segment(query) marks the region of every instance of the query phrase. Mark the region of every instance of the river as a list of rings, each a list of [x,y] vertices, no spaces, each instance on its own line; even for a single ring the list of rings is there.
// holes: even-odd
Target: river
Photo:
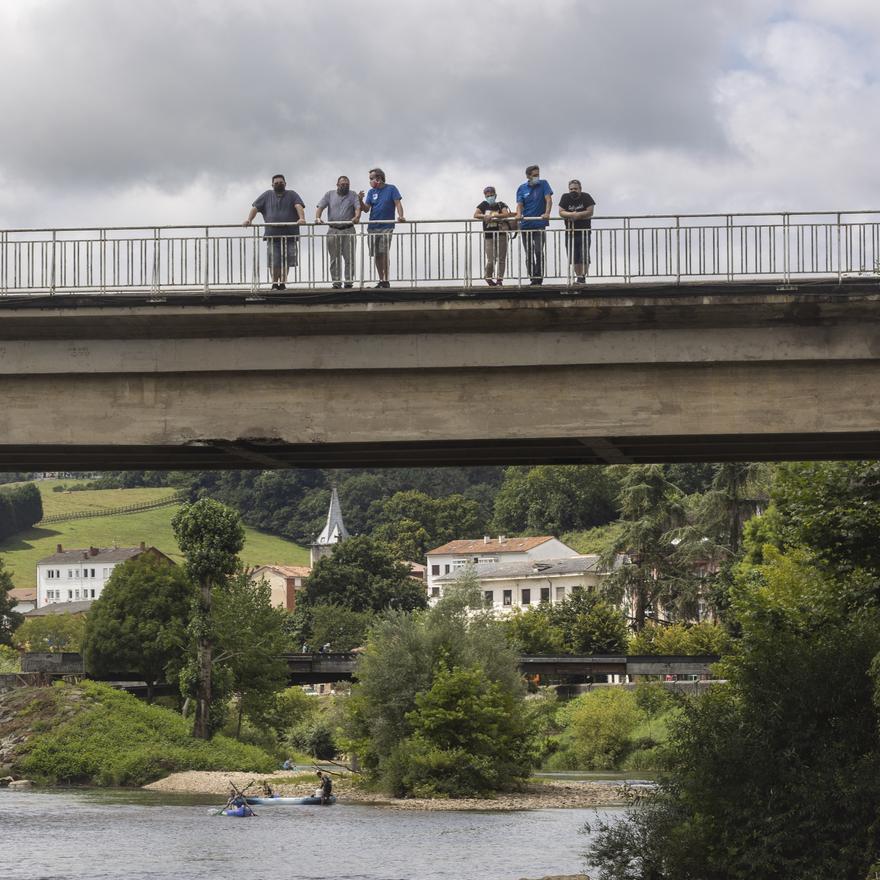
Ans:
[[[332,807],[258,807],[256,819],[236,819],[208,815],[208,809],[217,799],[133,790],[0,790],[0,841],[4,880],[110,880],[213,880],[236,877],[263,880],[506,880],[581,872],[589,836],[581,832],[585,822],[621,814],[619,810],[548,810],[496,813],[490,812],[408,811],[379,806],[337,804]]]

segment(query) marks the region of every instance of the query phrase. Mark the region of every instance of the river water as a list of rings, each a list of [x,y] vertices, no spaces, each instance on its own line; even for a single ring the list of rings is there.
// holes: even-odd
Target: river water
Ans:
[[[258,807],[254,820],[209,816],[208,806],[217,806],[217,799],[133,790],[0,791],[0,876],[5,880],[110,880],[213,880],[243,876],[251,880],[473,880],[514,880],[580,872],[584,867],[583,853],[591,840],[582,830],[585,823],[621,814],[614,810],[546,810],[497,813],[489,812],[408,811],[379,806],[337,804],[332,807]]]

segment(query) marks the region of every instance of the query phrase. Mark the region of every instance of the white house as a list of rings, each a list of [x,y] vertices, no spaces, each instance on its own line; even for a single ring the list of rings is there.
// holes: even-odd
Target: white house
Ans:
[[[557,560],[580,556],[576,551],[553,536],[545,536],[521,538],[509,538],[505,536],[494,538],[487,536],[482,539],[470,540],[455,540],[427,552],[427,587],[429,599],[438,599],[442,594],[442,585],[438,580],[446,575],[455,574],[469,565],[477,566],[505,562],[529,562],[551,559]]]
[[[508,562],[476,564],[471,570],[479,580],[485,607],[502,614],[511,613],[517,609],[525,611],[540,603],[555,603],[563,601],[571,595],[575,589],[595,590],[607,573],[600,565],[600,557],[596,555],[585,555],[553,560],[524,560]],[[458,570],[436,578],[441,596],[444,587],[453,584],[459,574]]]
[[[165,554],[153,547],[148,547],[142,542],[139,547],[127,548],[101,548],[91,547],[82,549],[64,550],[61,544],[57,544],[56,553],[37,561],[37,579],[36,608],[41,608],[52,603],[90,601],[99,598],[112,572],[117,565],[146,553],[171,561]]]
[[[251,577],[255,583],[265,579],[271,590],[271,601],[274,606],[280,607],[288,611],[293,611],[296,606],[296,595],[302,588],[311,570],[308,566],[262,565],[253,570]]]

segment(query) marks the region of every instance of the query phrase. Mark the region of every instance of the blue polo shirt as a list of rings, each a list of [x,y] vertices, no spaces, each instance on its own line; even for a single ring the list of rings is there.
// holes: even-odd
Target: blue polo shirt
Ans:
[[[386,183],[382,188],[371,188],[364,199],[366,207],[370,214],[370,220],[395,220],[395,200],[402,200],[402,196],[396,186]],[[370,223],[369,232],[376,232],[393,230],[395,223]]]
[[[540,179],[537,185],[531,186],[526,182],[519,186],[516,193],[516,201],[523,204],[523,217],[540,217],[545,211],[545,197],[554,193],[547,180]],[[538,219],[534,220],[523,220],[520,225],[521,229],[538,229],[545,228],[548,224],[547,220]]]

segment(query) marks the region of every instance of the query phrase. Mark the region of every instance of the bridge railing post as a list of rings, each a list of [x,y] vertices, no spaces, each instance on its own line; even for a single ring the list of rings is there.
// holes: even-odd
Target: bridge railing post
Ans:
[[[837,254],[836,258],[837,262],[837,276],[838,284],[842,283],[843,268],[842,251],[842,216],[839,211],[836,215],[836,235],[837,241],[836,248]]]

